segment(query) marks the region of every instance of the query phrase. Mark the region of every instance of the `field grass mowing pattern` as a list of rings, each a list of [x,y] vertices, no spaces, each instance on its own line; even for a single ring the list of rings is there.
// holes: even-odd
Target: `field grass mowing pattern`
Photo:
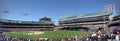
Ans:
[[[42,34],[36,35],[26,35],[26,32],[17,32],[11,33],[13,32],[7,32],[8,35],[17,37],[22,38],[33,39],[46,38],[52,39],[65,38],[71,38],[75,36],[82,36],[88,34],[88,32],[84,32],[76,31],[41,31],[46,33]]]

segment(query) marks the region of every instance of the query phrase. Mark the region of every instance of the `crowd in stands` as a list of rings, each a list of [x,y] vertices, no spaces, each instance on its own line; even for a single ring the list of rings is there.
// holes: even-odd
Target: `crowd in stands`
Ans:
[[[77,41],[120,41],[120,26],[113,26],[111,27],[102,29],[98,29],[92,32],[92,34],[89,34],[81,37],[77,37]]]

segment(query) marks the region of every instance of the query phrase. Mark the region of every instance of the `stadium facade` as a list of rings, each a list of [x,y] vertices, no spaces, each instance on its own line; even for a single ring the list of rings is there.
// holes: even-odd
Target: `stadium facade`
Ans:
[[[111,13],[113,12],[99,12],[97,13],[92,13],[83,15],[79,15],[66,18],[63,18],[59,20],[59,22],[60,26],[64,27],[75,26],[81,26],[91,28],[97,27],[96,28],[102,27],[106,27],[107,24],[109,19],[109,15],[113,14]]]
[[[119,13],[115,16],[113,16],[113,20],[112,21],[120,22],[120,13]]]
[[[22,21],[14,20],[0,19],[0,30],[5,31],[20,31],[33,30],[39,30],[48,29],[46,30],[50,29],[49,30],[54,28],[55,25],[54,24],[51,20],[52,19],[50,19],[46,17],[42,18],[41,17],[40,21]],[[48,19],[49,19],[49,20],[48,21]]]
[[[102,12],[89,13],[85,14],[81,15],[83,14],[74,16],[64,18],[60,18],[59,21],[60,26],[63,27],[77,26],[80,26],[89,28],[93,29],[104,28],[108,27],[108,23],[112,20],[110,20],[110,15],[111,17],[114,13],[115,15],[115,4],[110,4],[105,6],[105,10]],[[114,16],[113,19],[114,17],[113,21],[120,19],[120,17],[118,16]]]

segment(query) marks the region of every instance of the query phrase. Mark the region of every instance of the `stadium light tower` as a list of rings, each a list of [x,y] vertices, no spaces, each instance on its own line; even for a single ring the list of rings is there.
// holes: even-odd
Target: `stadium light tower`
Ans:
[[[115,14],[115,4],[109,4],[104,6],[105,8],[105,12],[112,12],[112,14]],[[109,15],[109,21],[112,21],[113,19],[113,15]],[[104,27],[106,27],[105,24],[105,15],[104,18]]]
[[[109,12],[110,11],[109,6],[110,5],[106,5],[105,7],[104,5],[105,11],[105,12]]]
[[[116,11],[115,8],[115,4],[111,4],[113,13],[114,15]]]

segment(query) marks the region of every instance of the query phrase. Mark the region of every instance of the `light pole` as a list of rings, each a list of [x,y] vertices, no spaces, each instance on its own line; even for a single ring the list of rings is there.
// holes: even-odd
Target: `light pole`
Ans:
[[[105,6],[105,12],[106,12],[108,13],[112,11],[112,14],[115,14],[115,4],[109,4]],[[109,14],[109,21],[111,22],[113,20],[113,16],[110,16]],[[105,20],[106,22],[105,18],[106,18],[104,15],[104,28],[108,26],[105,26]]]
[[[104,30],[106,28],[105,19],[106,19],[105,16],[103,16],[104,20],[103,19],[104,23]]]

